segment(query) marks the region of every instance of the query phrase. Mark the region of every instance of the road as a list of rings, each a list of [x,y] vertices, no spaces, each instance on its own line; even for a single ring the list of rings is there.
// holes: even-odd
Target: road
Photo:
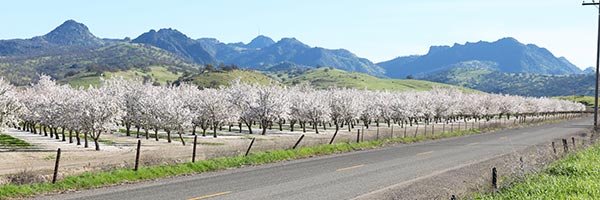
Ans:
[[[171,178],[148,182],[103,188],[59,195],[40,197],[45,199],[174,199],[348,199],[389,186],[409,181],[434,173],[465,164],[523,149],[529,146],[545,142],[589,129],[592,120],[588,118],[524,128],[498,131],[486,134],[457,137],[411,144],[402,144],[381,148],[313,158],[222,171],[182,177]]]

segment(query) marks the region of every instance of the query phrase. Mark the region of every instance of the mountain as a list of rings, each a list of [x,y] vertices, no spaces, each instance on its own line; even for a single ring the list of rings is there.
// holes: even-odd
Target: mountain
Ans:
[[[235,50],[228,49],[229,53],[227,57],[216,55],[220,59],[226,64],[235,64],[245,68],[263,70],[285,63],[292,63],[299,66],[305,66],[314,68],[324,66],[340,69],[351,72],[359,72],[377,76],[383,76],[385,72],[384,69],[376,65],[367,59],[361,58],[350,52],[344,49],[338,49],[334,50],[317,47],[311,47],[294,38],[283,38],[276,43],[266,46],[268,42],[258,48],[248,49],[250,48],[243,48]],[[264,36],[260,36],[252,41],[262,41],[269,41]]]
[[[593,95],[594,91],[594,80],[595,74],[579,74],[557,75],[519,73],[510,73],[502,72],[483,67],[467,67],[463,68],[455,68],[429,75],[422,78],[424,80],[461,86],[486,92],[493,93],[540,97],[543,96],[560,96],[583,95]]]
[[[254,49],[259,49],[267,47],[272,45],[275,44],[275,41],[268,37],[261,35],[259,35],[246,45],[245,44],[245,48]]]
[[[584,74],[594,73],[596,71],[595,68],[596,67],[589,67],[584,70],[583,71]]]
[[[0,76],[17,85],[27,85],[40,74],[47,74],[58,80],[74,77],[93,75],[97,77],[106,72],[112,72],[136,70],[148,71],[152,67],[159,67],[172,72],[197,71],[199,66],[178,56],[156,47],[149,45],[130,43],[126,41],[100,39],[92,34],[86,26],[73,20],[68,20],[47,34],[27,39],[0,40]]]
[[[100,46],[104,44],[103,40],[95,36],[89,31],[88,27],[81,23],[79,23],[73,20],[68,20],[47,34],[40,38],[52,44],[61,45],[67,45],[90,46],[95,47]]]
[[[432,46],[426,55],[420,56],[401,57],[377,64],[386,70],[386,75],[390,77],[403,78],[409,75],[413,75],[417,77],[425,77],[440,71],[463,67],[470,67],[463,64],[471,65],[475,63],[486,63],[485,67],[502,72],[513,73],[552,74],[579,74],[583,72],[564,57],[557,58],[548,50],[532,44],[523,44],[513,38],[507,37],[494,42],[487,42],[481,41],[476,43],[456,44],[452,46]]]
[[[382,77],[385,73],[384,69],[376,65],[367,59],[361,58],[346,50],[342,49],[333,50],[317,47],[311,47],[294,38],[284,38],[275,43],[271,38],[261,35],[253,39],[250,43],[246,44],[240,42],[225,44],[213,38],[202,38],[194,40],[174,29],[161,29],[157,31],[152,30],[131,41],[134,43],[140,43],[152,45],[166,50],[182,57],[200,64],[217,64],[236,65],[242,68],[260,70],[264,70],[282,63],[287,62],[297,65],[311,67],[328,66],[352,72],[360,72]]]
[[[180,32],[174,29],[160,29],[159,31],[151,30],[147,32],[132,40],[133,43],[139,43],[152,45],[168,51],[191,61],[193,61],[199,64],[218,64],[219,62],[197,41],[192,39]]]

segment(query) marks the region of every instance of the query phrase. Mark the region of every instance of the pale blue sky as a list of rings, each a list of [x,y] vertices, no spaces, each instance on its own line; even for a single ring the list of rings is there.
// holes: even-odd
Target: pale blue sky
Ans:
[[[170,0],[160,1],[106,0],[98,1],[76,0],[10,0],[1,2],[0,17],[0,39],[25,38],[45,34],[67,19],[74,19],[87,25],[95,35],[105,38],[134,38],[150,29],[173,27],[193,38],[212,37],[225,42],[248,42],[260,32],[277,40],[283,37],[294,37],[309,45],[330,48],[344,48],[375,62],[388,60],[401,55],[425,54],[431,45],[451,45],[455,43],[475,42],[480,40],[491,41],[508,36],[514,37],[525,43],[533,43],[547,48],[558,56],[564,56],[583,69],[595,64],[595,48],[598,12],[596,8],[581,6],[581,0],[540,0],[536,1],[510,0],[495,1],[477,0],[431,0],[427,1],[383,0],[304,0],[300,1],[284,0]]]

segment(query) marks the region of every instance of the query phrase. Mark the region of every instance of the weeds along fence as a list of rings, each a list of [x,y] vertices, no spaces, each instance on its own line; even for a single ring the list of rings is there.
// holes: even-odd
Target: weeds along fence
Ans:
[[[170,144],[164,139],[165,133],[159,131],[159,142],[153,138],[145,139],[144,135],[137,139],[136,134],[128,136],[118,130],[110,134],[106,135],[101,143],[104,148],[100,151],[93,151],[93,145],[89,145],[89,150],[83,148],[85,137],[81,137],[79,147],[76,141],[69,143],[69,139],[57,139],[57,142],[63,149],[57,175],[58,180],[67,175],[79,174],[84,172],[105,171],[124,168],[134,169],[136,164],[137,142],[141,141],[138,166],[146,166],[163,165],[188,162],[192,161],[194,138],[189,132],[182,137],[186,142],[185,146],[175,140]],[[548,116],[532,116],[525,119],[507,118],[496,118],[489,120],[478,120],[474,119],[451,122],[439,122],[407,124],[401,125],[396,124],[392,125],[371,123],[368,128],[358,123],[348,131],[347,127],[342,128],[333,140],[333,143],[348,143],[363,142],[393,138],[434,138],[445,133],[461,131],[480,131],[493,130],[566,119],[570,119],[587,116],[589,113],[571,113],[567,114]],[[228,127],[223,127],[217,138],[213,138],[209,135],[197,138],[195,157],[196,161],[222,157],[242,156],[249,153],[273,150],[307,147],[330,144],[334,135],[334,129],[328,125],[317,134],[309,128],[305,132],[299,127],[293,132],[289,131],[279,131],[277,127],[273,127],[267,135],[241,133],[234,129],[230,132]],[[55,149],[44,152],[29,152],[33,154],[44,154],[40,156],[16,158],[11,165],[19,166],[17,171],[1,171],[4,175],[0,183],[21,183],[45,181],[51,182],[57,157]],[[26,154],[18,151],[6,153]],[[22,131],[18,134],[34,134]]]

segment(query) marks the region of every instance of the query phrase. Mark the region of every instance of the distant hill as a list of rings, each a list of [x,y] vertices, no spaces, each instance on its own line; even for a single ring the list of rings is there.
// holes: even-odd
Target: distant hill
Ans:
[[[109,42],[98,38],[89,32],[87,26],[69,19],[48,34],[28,39],[0,40],[0,76],[17,85],[27,85],[41,74],[47,74],[59,80],[80,74],[92,73],[98,75],[108,72],[126,71],[134,69],[148,71],[150,66],[160,66],[167,70],[175,72],[192,71],[198,71],[199,66],[194,63],[154,46],[117,41]]]
[[[209,52],[221,62],[228,65],[233,64],[237,65],[243,68],[259,70],[265,70],[283,63],[292,63],[297,66],[304,66],[314,68],[321,66],[328,66],[352,72],[359,72],[377,76],[383,76],[385,72],[384,69],[376,65],[367,59],[361,58],[346,50],[342,49],[338,49],[334,50],[317,47],[311,47],[294,38],[284,38],[279,41],[275,42],[270,38],[261,35],[254,39],[249,44],[237,43],[224,44],[215,39],[204,38],[198,39]]]
[[[520,73],[508,73],[491,70],[487,68],[455,68],[424,77],[423,80],[443,83],[461,86],[491,93],[509,94],[527,96],[558,96],[581,95],[594,95],[594,80],[595,74],[548,75]]]
[[[288,85],[292,85],[304,82],[308,82],[312,85],[318,88],[340,87],[362,89],[388,91],[407,91],[411,90],[422,91],[430,90],[435,87],[450,87],[459,89],[468,92],[479,92],[474,90],[458,86],[419,80],[394,79],[380,78],[361,73],[351,73],[340,70],[327,67],[321,67],[323,68],[314,69],[298,76],[288,79],[284,83]]]
[[[216,88],[220,86],[228,86],[231,82],[235,80],[239,80],[244,83],[252,84],[256,83],[265,85],[271,83],[277,83],[277,81],[270,78],[261,73],[255,71],[249,70],[231,70],[229,71],[222,71],[204,72],[197,74],[192,74],[184,75],[179,78],[174,82],[190,82],[202,88]]]
[[[467,43],[463,45],[457,44],[451,46],[432,46],[427,54],[422,56],[417,56],[401,57],[377,64],[386,70],[386,75],[390,77],[403,78],[409,75],[417,77],[425,77],[438,72],[463,67],[473,67],[473,64],[484,64],[476,67],[482,67],[500,72],[515,73],[546,74],[579,74],[583,72],[564,57],[557,58],[548,50],[532,44],[523,44],[513,38],[504,38],[494,42],[487,42]]]
[[[193,61],[199,64],[217,64],[219,63],[216,58],[211,55],[203,46],[200,42],[192,39],[188,37],[182,33],[174,29],[161,29],[158,31],[151,30],[143,34],[131,41],[134,43],[139,43],[152,45],[166,50],[191,61]]]

